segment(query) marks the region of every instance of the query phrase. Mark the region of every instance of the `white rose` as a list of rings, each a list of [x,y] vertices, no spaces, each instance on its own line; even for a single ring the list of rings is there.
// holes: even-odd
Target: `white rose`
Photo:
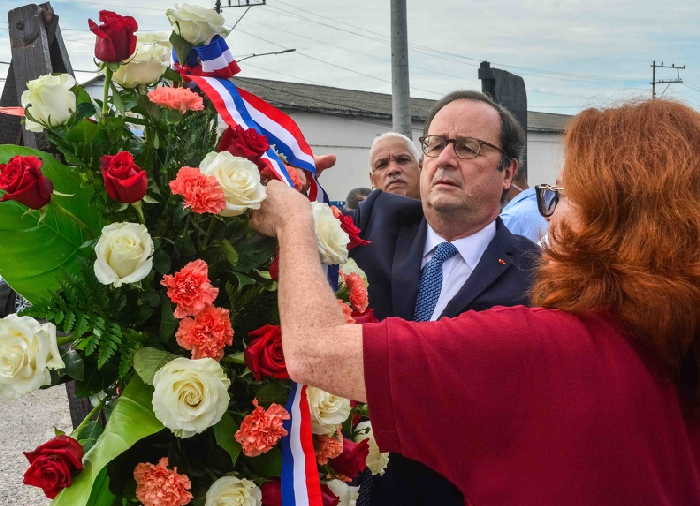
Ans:
[[[188,4],[176,4],[175,9],[167,9],[166,15],[173,28],[181,37],[194,46],[205,45],[209,43],[214,35],[218,34],[226,37],[230,31],[224,26],[225,18],[212,9]]]
[[[210,358],[192,360],[181,356],[162,366],[155,374],[153,380],[154,391],[153,396],[153,410],[156,417],[179,438],[187,438],[203,431],[219,422],[229,405],[229,397],[228,388],[231,382],[218,362]]]
[[[56,329],[52,323],[41,324],[32,317],[22,317],[12,314],[0,320],[0,399],[15,399],[26,393],[31,392],[51,383],[49,369],[60,369],[65,367],[58,350],[56,339]]]
[[[349,400],[329,393],[315,387],[307,386],[307,394],[312,420],[312,433],[320,435],[331,435],[336,431],[338,424],[342,424],[350,415],[351,408]]]
[[[206,493],[206,499],[205,506],[261,506],[262,502],[262,494],[260,488],[252,481],[235,477],[230,475],[221,477],[212,484]]]
[[[365,439],[369,439],[368,443],[369,447],[369,452],[366,459],[367,466],[374,475],[383,475],[386,469],[389,461],[389,453],[381,453],[374,437],[371,422],[367,421],[364,421],[357,424],[356,431],[355,442],[359,442]]]
[[[22,93],[21,104],[36,121],[28,118],[25,119],[25,129],[34,132],[42,132],[45,126],[55,126],[65,123],[71,116],[76,109],[76,96],[70,89],[77,84],[75,80],[70,74],[61,74],[53,75],[47,74],[27,82],[27,89]]]
[[[348,234],[342,229],[340,221],[334,216],[332,211],[328,205],[318,202],[312,202],[312,210],[315,232],[321,256],[321,262],[325,264],[343,264],[347,262],[348,256],[348,251],[347,246],[350,240]]]
[[[157,43],[146,43],[142,41],[141,36],[137,38],[137,46],[134,54],[127,62],[120,65],[113,75],[114,81],[127,88],[133,88],[142,84],[149,84],[158,80],[163,73],[168,68],[170,60],[170,51],[168,47]]]
[[[106,285],[111,284],[117,288],[125,283],[133,283],[141,280],[147,276],[152,268],[154,247],[152,239],[145,225],[126,222],[117,222],[104,227],[95,249],[97,259],[94,264],[94,272],[99,282]]]
[[[326,482],[326,484],[331,490],[340,500],[337,506],[356,506],[357,501],[359,494],[359,487],[351,486],[337,479]]]
[[[226,150],[222,152],[211,152],[207,154],[200,164],[199,168],[201,173],[215,177],[223,189],[226,202],[226,208],[218,214],[228,217],[240,215],[248,209],[259,209],[262,202],[267,196],[265,187],[261,184],[258,168],[255,164],[246,158],[236,157]]]

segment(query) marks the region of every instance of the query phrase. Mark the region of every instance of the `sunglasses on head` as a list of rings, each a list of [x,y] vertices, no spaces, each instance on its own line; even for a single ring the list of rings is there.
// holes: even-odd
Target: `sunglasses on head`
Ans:
[[[561,192],[565,189],[557,186],[553,186],[546,184],[535,185],[535,190],[538,208],[541,215],[546,218],[551,216],[554,212],[559,201]]]

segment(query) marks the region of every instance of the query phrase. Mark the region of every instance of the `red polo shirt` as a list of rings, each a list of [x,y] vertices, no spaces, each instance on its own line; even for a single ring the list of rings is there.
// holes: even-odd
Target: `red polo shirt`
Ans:
[[[382,451],[397,452],[428,465],[457,485],[472,506],[585,506],[700,505],[700,482],[696,458],[700,449],[699,430],[686,425],[673,384],[652,374],[612,321],[596,316],[580,318],[558,310],[533,309],[520,306],[465,313],[455,318],[417,324],[391,317],[378,324],[364,324],[364,361],[367,396],[375,436]]]

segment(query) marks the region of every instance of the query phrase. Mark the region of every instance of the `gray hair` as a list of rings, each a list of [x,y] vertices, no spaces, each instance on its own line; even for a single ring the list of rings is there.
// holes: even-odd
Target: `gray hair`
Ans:
[[[397,139],[403,141],[407,149],[416,161],[417,163],[420,158],[420,151],[414,142],[407,136],[397,132],[387,132],[375,137],[372,142],[369,152],[369,160],[370,172],[372,169],[372,160],[374,152],[378,143],[386,139]]]

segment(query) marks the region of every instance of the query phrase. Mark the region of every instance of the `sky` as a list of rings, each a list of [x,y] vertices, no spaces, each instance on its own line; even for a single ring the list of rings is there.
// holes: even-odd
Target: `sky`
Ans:
[[[628,99],[651,97],[652,59],[667,65],[685,66],[685,70],[657,69],[657,80],[684,80],[682,84],[657,84],[657,96],[676,99],[700,110],[700,47],[697,34],[700,4],[697,0],[677,0],[670,2],[643,0],[407,0],[407,11],[411,97],[438,98],[455,89],[480,89],[477,71],[481,60],[524,77],[530,111],[573,114],[587,107],[612,105]],[[228,26],[237,25],[227,40],[237,58],[265,52],[295,49],[293,53],[253,57],[240,63],[243,76],[391,93],[390,2],[386,0],[267,0],[267,4],[249,9],[225,7],[238,0],[221,0]],[[87,28],[87,18],[97,19],[100,8],[134,16],[143,31],[170,31],[164,11],[176,3],[166,0],[55,0],[51,2],[60,19],[60,26],[74,69],[94,71],[93,53],[94,37]],[[30,2],[26,0],[0,0],[0,61],[9,62],[11,55],[8,33],[7,11]],[[214,0],[188,0],[192,4],[213,8]],[[91,78],[90,72],[76,72],[79,82]],[[7,74],[7,64],[0,64],[0,79]]]

